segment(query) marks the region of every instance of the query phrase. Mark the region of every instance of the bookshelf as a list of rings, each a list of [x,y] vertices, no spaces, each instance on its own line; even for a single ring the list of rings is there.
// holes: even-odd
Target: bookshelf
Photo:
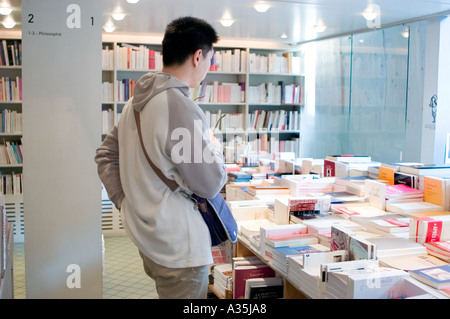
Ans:
[[[5,199],[5,210],[9,220],[12,225],[12,232],[15,242],[23,242],[24,238],[23,219],[23,211],[22,174],[23,170],[22,125],[22,50],[21,35],[5,33],[0,39],[0,112],[1,116],[0,127],[0,191]]]
[[[284,150],[292,151],[299,155],[301,111],[304,98],[304,80],[302,60],[292,48],[270,47],[261,49],[261,44],[254,46],[236,42],[217,45],[211,68],[200,87],[191,89],[191,96],[203,110],[211,127],[215,127],[216,122],[222,117],[216,131],[216,135],[220,135],[226,146],[233,145],[237,140],[251,143],[254,151],[270,152],[270,143],[266,142],[275,139],[280,140],[273,152]],[[143,38],[130,36],[126,40],[109,37],[103,40],[103,61],[102,80],[104,87],[102,109],[102,133],[106,134],[118,120],[124,105],[131,95],[134,83],[147,72],[159,72],[163,66],[160,60],[161,39],[152,36],[150,40]],[[268,127],[270,114],[278,120]],[[266,117],[257,121],[261,114]]]

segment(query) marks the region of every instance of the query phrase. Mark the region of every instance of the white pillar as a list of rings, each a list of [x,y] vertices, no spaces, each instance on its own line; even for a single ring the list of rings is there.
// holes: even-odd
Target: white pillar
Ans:
[[[101,28],[102,12],[101,1],[81,0],[22,0],[23,85],[24,209],[26,286],[27,298],[102,298],[101,188],[94,160],[96,147],[100,144],[101,134]]]

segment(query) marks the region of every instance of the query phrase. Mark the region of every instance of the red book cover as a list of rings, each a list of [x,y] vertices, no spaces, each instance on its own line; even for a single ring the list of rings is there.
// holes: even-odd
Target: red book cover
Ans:
[[[324,177],[334,177],[335,175],[335,162],[328,160],[324,160]]]
[[[233,292],[233,299],[243,299],[245,295],[245,284],[247,279],[255,278],[274,277],[276,272],[270,267],[266,265],[253,265],[251,266],[239,266],[234,269],[234,274],[233,281],[234,285]]]
[[[153,50],[149,50],[149,69],[154,70],[155,68],[155,51]]]

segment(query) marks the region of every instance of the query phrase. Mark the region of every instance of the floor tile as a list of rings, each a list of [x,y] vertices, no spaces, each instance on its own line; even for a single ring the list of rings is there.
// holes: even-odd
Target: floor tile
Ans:
[[[104,263],[103,286],[103,299],[157,299],[158,297],[153,280],[146,275],[142,266],[142,261],[136,248],[127,236],[118,236],[116,237],[105,237],[105,250]],[[14,293],[15,299],[26,299],[26,294],[25,274],[24,251],[24,243],[15,243],[14,248]]]

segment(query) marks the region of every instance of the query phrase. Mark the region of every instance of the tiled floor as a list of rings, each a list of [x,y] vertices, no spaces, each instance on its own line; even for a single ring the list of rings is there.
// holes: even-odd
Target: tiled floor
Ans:
[[[154,282],[145,273],[142,266],[142,261],[134,244],[130,241],[128,237],[105,237],[105,258],[104,263],[105,269],[103,279],[103,299],[154,299],[158,298]],[[26,299],[24,254],[24,243],[16,243],[14,247],[14,294],[16,299]]]

